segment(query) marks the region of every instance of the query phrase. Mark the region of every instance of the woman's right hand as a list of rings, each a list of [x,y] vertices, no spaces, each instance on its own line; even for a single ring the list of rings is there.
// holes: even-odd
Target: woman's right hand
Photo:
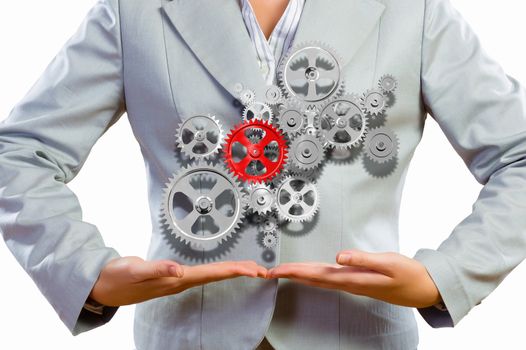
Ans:
[[[109,306],[116,306],[127,305],[141,302],[151,299],[178,293],[192,287],[212,282],[243,276],[265,278],[267,269],[251,261],[236,261],[218,262],[193,266],[181,265],[174,261],[168,260],[146,261],[139,257],[131,256],[111,260],[102,270],[90,294],[90,298],[102,304]]]

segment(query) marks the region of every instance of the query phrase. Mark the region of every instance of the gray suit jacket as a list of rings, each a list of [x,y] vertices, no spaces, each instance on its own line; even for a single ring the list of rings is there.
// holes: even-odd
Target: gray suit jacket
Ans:
[[[99,318],[80,311],[103,265],[119,253],[105,246],[96,225],[83,221],[78,201],[67,185],[80,170],[96,140],[126,112],[145,160],[152,222],[152,236],[148,259],[169,258],[189,264],[200,263],[161,231],[159,216],[162,189],[169,176],[182,165],[174,155],[174,131],[184,118],[201,112],[218,114],[228,129],[240,120],[239,107],[233,102],[238,81],[262,96],[265,86],[236,0],[100,0],[29,91],[0,125],[0,228],[7,245],[74,335],[105,323],[116,309]],[[375,251],[398,251],[398,216],[403,185],[412,154],[420,141],[427,113],[435,119],[476,180],[484,186],[471,212],[436,250],[420,249],[414,257],[426,265],[449,311],[432,308],[418,310],[433,327],[453,326],[500,284],[501,280],[526,257],[526,94],[524,88],[485,53],[471,29],[447,0],[307,0],[294,43],[316,39],[332,46],[343,58],[347,92],[361,92],[373,86],[381,75],[391,73],[399,79],[396,102],[388,113],[387,124],[400,138],[397,168],[386,178],[372,178],[357,159],[326,165],[318,183],[323,205],[313,224],[282,235],[276,262],[309,260],[333,262],[336,252],[346,247]],[[179,294],[142,303],[136,307],[135,334],[137,349],[254,349],[265,334],[277,349],[414,349],[419,341],[412,309],[346,293],[300,286],[293,283],[240,278],[191,289]],[[249,226],[240,234],[234,248],[217,253],[216,259],[261,259],[254,246],[253,228]]]

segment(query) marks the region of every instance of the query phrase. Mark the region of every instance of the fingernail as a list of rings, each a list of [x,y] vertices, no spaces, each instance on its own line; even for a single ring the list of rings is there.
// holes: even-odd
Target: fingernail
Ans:
[[[351,256],[349,253],[344,253],[346,254],[340,254],[338,257],[337,262],[340,264],[346,264],[350,262]]]

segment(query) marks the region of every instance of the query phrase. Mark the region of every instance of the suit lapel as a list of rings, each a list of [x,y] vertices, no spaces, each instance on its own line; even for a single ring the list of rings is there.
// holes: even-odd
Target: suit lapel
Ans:
[[[243,20],[237,0],[162,0],[162,10],[168,18],[174,30],[178,31],[187,44],[210,73],[232,96],[236,96],[235,84],[239,82],[256,92],[256,96],[264,96],[266,85],[257,63],[257,58]],[[308,41],[318,40],[333,47],[342,58],[343,65],[348,63],[375,26],[386,6],[376,0],[306,0],[293,44]]]
[[[188,45],[212,76],[228,91],[236,97],[235,86],[238,82],[255,91],[257,96],[263,96],[266,85],[257,63],[257,57],[242,17],[239,5],[237,0],[162,0],[162,7],[174,28],[178,31]]]

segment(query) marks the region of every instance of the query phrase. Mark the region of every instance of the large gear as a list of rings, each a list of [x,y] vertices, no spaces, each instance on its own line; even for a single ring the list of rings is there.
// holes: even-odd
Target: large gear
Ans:
[[[278,214],[280,219],[292,222],[303,222],[312,220],[319,208],[320,203],[318,190],[317,189],[313,182],[302,176],[298,175],[289,175],[283,179],[276,189],[276,205]]]
[[[322,141],[314,135],[310,134],[302,134],[297,136],[291,141],[289,155],[288,159],[291,164],[302,171],[308,171],[316,168],[321,164],[324,159],[324,149]]]
[[[378,127],[369,131],[365,138],[364,145],[365,155],[370,159],[377,163],[384,163],[392,159],[397,156],[399,144],[398,138],[393,131],[385,127]]]
[[[339,95],[343,90],[342,68],[341,59],[333,49],[320,42],[304,42],[291,48],[289,52],[282,59],[278,67],[278,83],[283,90],[285,97],[290,98],[294,98],[308,105],[314,104],[318,104],[327,99]]]
[[[326,146],[343,149],[357,146],[363,140],[367,130],[368,124],[368,119],[364,112],[362,111],[358,97],[353,94],[347,94],[327,103],[322,110],[320,114],[320,126],[322,142]]]
[[[396,89],[398,84],[396,79],[391,75],[389,74],[385,74],[379,79],[378,86],[381,91],[385,94],[393,93]]]
[[[217,118],[213,115],[198,115],[192,116],[186,119],[180,124],[176,133],[176,143],[182,152],[191,159],[208,159],[213,155],[217,154],[221,147],[224,137],[224,132],[221,124]]]
[[[223,167],[218,165],[211,165],[204,162],[199,162],[180,170],[170,178],[164,189],[161,210],[161,219],[171,232],[182,241],[192,246],[210,250],[217,248],[218,244],[228,240],[239,227],[243,220],[247,205],[247,196],[240,182]]]
[[[249,104],[244,108],[242,117],[245,122],[255,119],[264,120],[272,124],[273,117],[273,113],[271,107],[265,103],[256,101]]]
[[[254,182],[258,183],[262,182],[269,181],[279,173],[284,167],[287,157],[288,147],[283,133],[264,120],[253,119],[248,122],[242,123],[230,131],[225,142],[224,153],[225,162],[232,172],[242,180],[248,182]],[[257,139],[253,138],[249,138],[256,130],[260,130],[262,136]]]
[[[277,117],[277,124],[280,130],[282,130],[290,139],[297,135],[303,132],[308,125],[308,117],[303,111],[302,105],[295,100],[288,99],[281,108],[278,116]]]
[[[367,114],[376,117],[383,114],[387,107],[387,100],[385,96],[381,90],[372,89],[366,91],[362,96],[360,101],[363,108]]]
[[[258,214],[268,214],[274,209],[275,205],[275,190],[271,189],[269,185],[265,184],[261,184],[253,184],[248,188],[249,195],[249,199],[248,204],[251,211]]]

